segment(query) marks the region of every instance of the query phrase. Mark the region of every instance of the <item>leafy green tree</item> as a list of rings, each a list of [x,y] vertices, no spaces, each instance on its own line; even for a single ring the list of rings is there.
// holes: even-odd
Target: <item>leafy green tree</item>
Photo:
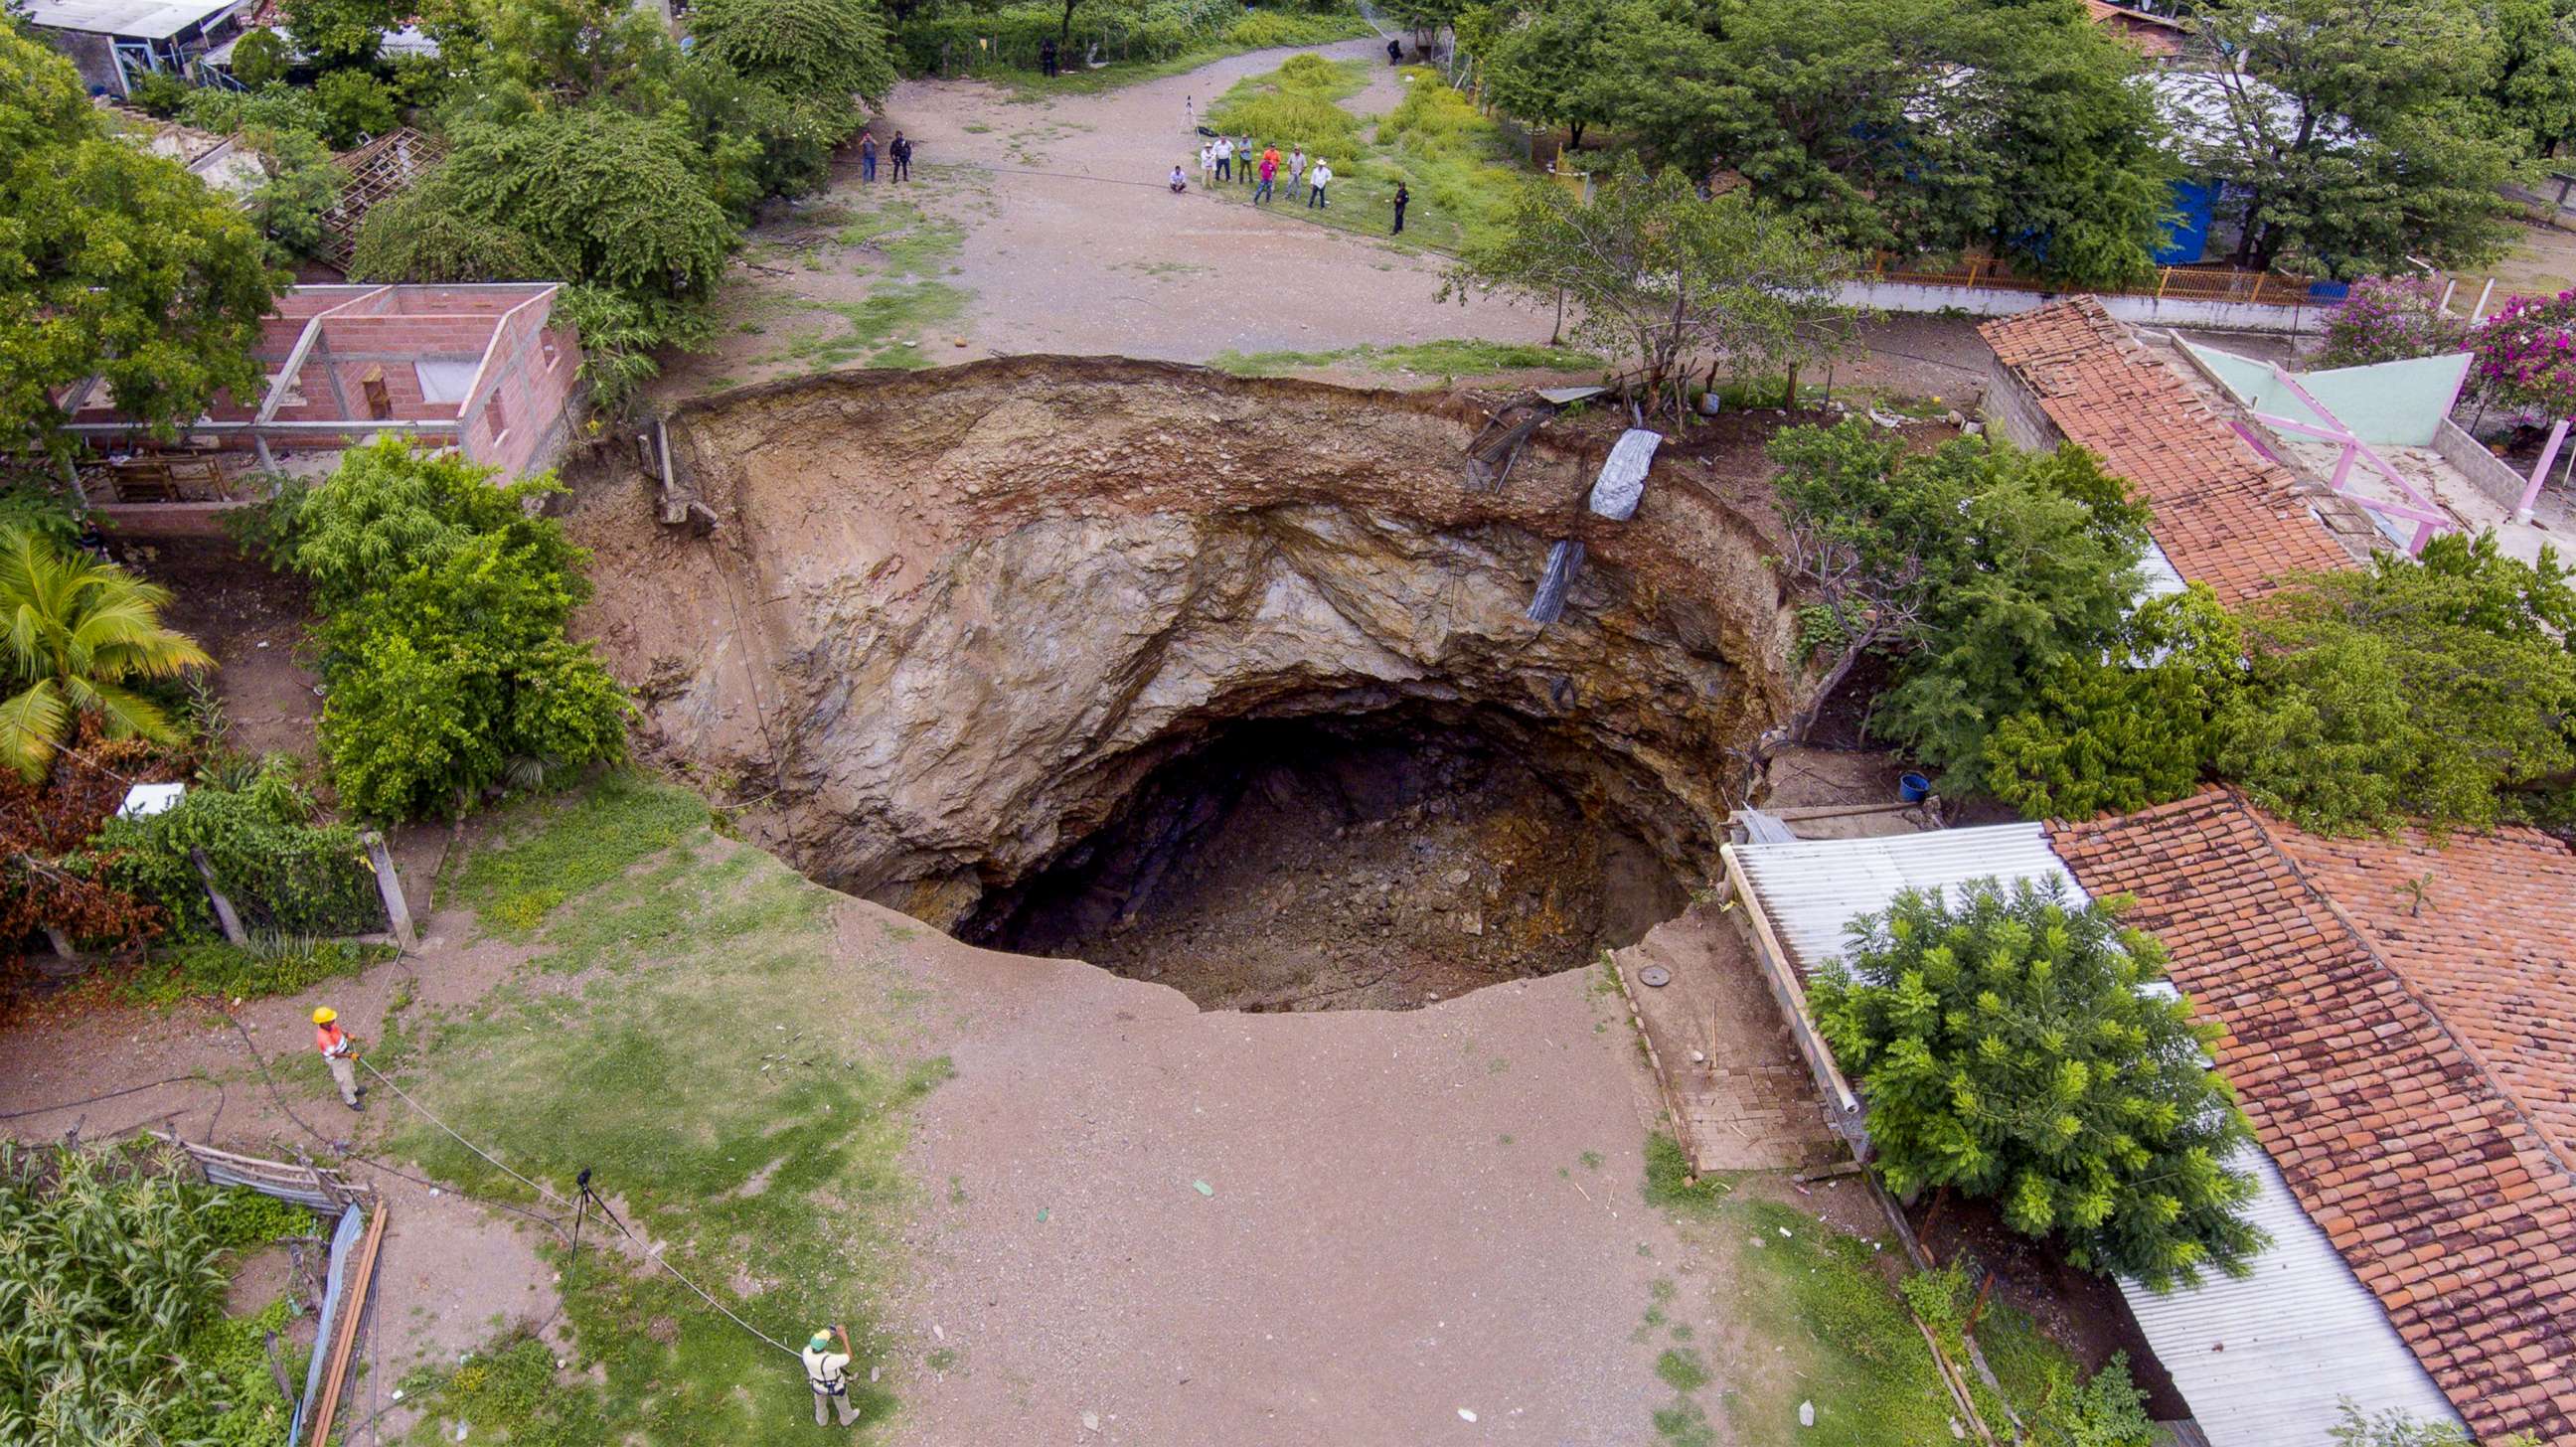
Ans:
[[[2177,123],[2190,160],[2227,185],[2239,238],[2234,256],[2238,264],[2344,278],[2407,271],[2415,257],[2454,267],[2483,264],[2501,254],[2513,234],[2498,187],[2514,175],[2513,143],[2481,93],[2496,63],[2494,34],[2474,8],[2457,0],[2212,0],[2200,21],[2230,63],[2209,75],[2203,102]]]
[[[549,477],[495,485],[489,469],[450,453],[424,453],[389,435],[347,451],[326,486],[282,489],[269,505],[271,533],[285,540],[272,560],[309,580],[325,609],[340,609],[368,594],[387,590],[411,573],[442,568],[448,557],[482,536],[518,532],[519,537],[561,536],[558,528],[540,527],[528,515],[528,505],[558,489]],[[556,570],[572,566],[572,556],[558,552],[545,561]]]
[[[0,760],[30,782],[45,777],[59,748],[84,715],[98,720],[104,737],[175,741],[180,731],[159,706],[125,686],[134,679],[168,678],[191,668],[212,667],[212,660],[194,641],[159,622],[171,594],[120,569],[60,549],[31,531],[0,530],[0,688]]]
[[[243,132],[243,140],[258,157],[263,179],[248,199],[246,209],[263,234],[293,255],[315,255],[321,250],[323,214],[337,202],[346,180],[322,140],[302,131],[268,131],[255,129]]]
[[[691,31],[713,56],[746,77],[790,97],[826,105],[847,117],[854,132],[858,115],[849,102],[855,96],[871,108],[881,105],[897,79],[882,17],[874,0],[701,0],[690,15]]]
[[[1841,345],[1850,313],[1836,301],[1836,284],[1848,271],[1848,260],[1799,223],[1757,202],[1733,194],[1702,202],[1688,178],[1668,169],[1650,176],[1632,163],[1603,179],[1589,205],[1559,186],[1529,182],[1515,197],[1497,237],[1476,241],[1445,277],[1441,295],[1461,300],[1489,285],[1545,305],[1562,296],[1576,318],[1571,335],[1583,346],[1627,359],[1642,394],[1677,419],[1686,417],[1693,366],[1701,361],[1755,375],[1788,371]]]
[[[1736,175],[1757,194],[1852,248],[1941,253],[1987,244],[2036,274],[2096,285],[2130,280],[2147,268],[2170,206],[2161,124],[2148,97],[2132,83],[2140,61],[2071,5],[1958,5],[1936,0],[1758,0],[1697,10],[1628,3],[1588,54],[1581,90],[1603,118],[1644,139],[1670,162]]]
[[[283,276],[267,270],[263,243],[235,208],[179,166],[116,139],[87,99],[70,61],[11,26],[0,25],[0,452],[40,452],[67,446],[57,394],[92,376],[104,377],[123,412],[159,425],[192,418],[224,390],[247,396],[262,380],[251,350]]]
[[[2264,1240],[2243,1214],[2257,1187],[2230,1159],[2251,1144],[2251,1130],[2204,1051],[2219,1032],[2195,1022],[2188,1001],[2148,990],[2164,978],[2164,947],[2150,934],[2121,926],[2112,904],[2069,904],[2060,886],[1966,884],[1954,900],[1909,889],[1885,911],[1853,922],[1849,949],[1819,973],[1811,994],[1819,1029],[1866,1100],[1876,1171],[1900,1195],[1942,1186],[1997,1203],[2014,1231],[2062,1241],[2075,1265],[2165,1291],[2214,1273],[2240,1274]]]
[[[2366,1413],[2348,1397],[2339,1403],[2339,1421],[2327,1431],[2335,1447],[2481,1447],[2462,1424],[2446,1421],[2424,1421],[2403,1410],[2392,1408],[2373,1415]],[[2529,1433],[2519,1432],[2488,1440],[2483,1447],[2540,1447],[2539,1439]]]
[[[384,439],[346,454],[340,471],[323,487],[280,494],[267,521],[273,558],[313,581],[328,615],[323,632],[329,690],[320,730],[342,801],[365,816],[396,819],[457,812],[484,790],[620,755],[630,709],[623,692],[589,651],[563,636],[570,613],[589,597],[585,551],[571,544],[556,521],[528,514],[526,501],[556,488],[550,476],[496,487],[487,468]]]
[[[286,80],[293,66],[293,50],[272,26],[253,26],[234,43],[230,66],[234,79],[254,91]]]
[[[430,0],[421,17],[425,29],[441,46],[450,68],[473,77],[457,98],[453,120],[511,120],[533,108],[539,96],[558,108],[604,97],[618,97],[640,112],[656,111],[669,99],[668,84],[680,52],[654,10],[617,0]]]
[[[372,207],[361,224],[348,271],[352,281],[433,283],[538,280],[565,275],[567,268],[531,239],[507,227],[464,212],[442,181],[443,172],[433,172],[402,192]]]
[[[276,132],[297,131],[321,137],[330,124],[314,92],[275,81],[251,92],[202,87],[192,93],[182,116],[189,125],[227,135],[253,130]]]
[[[281,19],[297,47],[329,68],[364,66],[374,61],[383,33],[397,25],[397,12],[392,0],[281,0]]]
[[[351,149],[369,138],[393,130],[400,122],[393,90],[371,74],[361,70],[345,69],[326,73],[318,79],[313,90],[325,116],[327,137],[335,149]]]
[[[1587,125],[1616,118],[1615,105],[1625,88],[1601,82],[1632,49],[1618,44],[1624,12],[1632,7],[1619,0],[1541,0],[1517,7],[1478,6],[1459,15],[1461,42],[1477,60],[1477,79],[1485,99],[1511,115],[1540,127],[1563,125],[1568,130],[1568,148],[1579,148]]]
[[[735,228],[713,194],[702,151],[691,142],[683,115],[637,116],[604,103],[540,112],[512,124],[473,122],[457,127],[441,182],[461,215],[521,235],[569,268],[569,280],[599,283],[639,295],[700,298],[712,291],[736,239]]]
[[[2522,134],[2525,155],[2554,155],[2559,145],[2576,135],[2576,9],[2564,0],[2489,0],[2500,54],[2488,97],[2495,111]]]
[[[2067,660],[2098,659],[2120,641],[2146,545],[2146,514],[2090,453],[2069,444],[2052,453],[2024,452],[1981,439],[1958,439],[1929,454],[1906,457],[1900,440],[1855,418],[1835,427],[1783,431],[1768,445],[1792,538],[1786,563],[1811,600],[1802,613],[1809,657],[1823,665],[1818,706],[1865,651],[1891,658],[1897,680],[1873,707],[1871,731],[1910,747],[1958,793],[1982,789],[1991,722],[2034,708]],[[1812,710],[1789,729],[1792,740],[1812,721]]]
[[[2264,601],[2247,621],[2253,681],[2227,717],[2218,766],[2264,806],[2320,832],[2389,827],[2411,821],[2482,828],[2512,820],[2564,824],[2576,813],[2576,658],[2567,639],[2576,636],[2576,597],[2568,571],[2546,550],[2536,567],[2502,554],[2491,533],[2472,541],[2455,535],[2434,539],[2418,561],[2382,555],[2368,571],[2320,575]]]
[[[2032,706],[1999,721],[1984,742],[1984,784],[1995,796],[2030,817],[2082,819],[2106,812],[2128,812],[2182,797],[2198,787],[2223,743],[2222,721],[2231,715],[2247,684],[2242,627],[2203,585],[2194,584],[2184,593],[2150,601],[2133,611],[2109,660],[2069,653],[2043,675]]]

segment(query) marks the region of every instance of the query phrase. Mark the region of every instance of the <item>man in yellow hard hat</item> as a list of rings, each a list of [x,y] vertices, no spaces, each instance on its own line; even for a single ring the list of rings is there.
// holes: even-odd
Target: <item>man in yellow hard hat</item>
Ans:
[[[354,1042],[338,1024],[336,1011],[327,1006],[316,1008],[311,1017],[317,1028],[316,1044],[330,1071],[344,1104],[353,1111],[364,1110],[361,1098],[366,1088],[357,1083],[355,1072],[356,1049]]]

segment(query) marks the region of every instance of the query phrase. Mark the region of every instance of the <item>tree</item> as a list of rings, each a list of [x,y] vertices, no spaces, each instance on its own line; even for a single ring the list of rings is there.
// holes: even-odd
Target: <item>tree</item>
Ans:
[[[2193,584],[2185,593],[2152,600],[2134,610],[2108,659],[2067,654],[2043,677],[2031,706],[1999,721],[1983,743],[1984,784],[1996,797],[2029,817],[2082,819],[2108,812],[2129,812],[2182,797],[2198,787],[2223,743],[2223,726],[2247,685],[2242,626],[2203,585]]]
[[[272,26],[252,26],[235,42],[230,67],[233,77],[253,92],[286,80],[294,62],[293,50]]]
[[[2026,1235],[2061,1239],[2073,1264],[2165,1291],[2217,1272],[2240,1275],[2265,1238],[2243,1215],[2257,1187],[2230,1159],[2251,1145],[2251,1130],[2204,1051],[2219,1032],[2195,1022],[2189,1001],[2149,992],[2164,976],[2164,947],[2150,934],[2121,926],[2114,904],[2068,902],[2061,884],[2001,886],[1991,879],[1966,884],[1955,899],[1908,889],[1884,911],[1852,922],[1850,948],[1819,973],[1811,993],[1819,1029],[1866,1100],[1875,1168],[1891,1189],[1908,1196],[1936,1186],[1999,1202],[2007,1225]]]
[[[897,80],[883,19],[874,0],[703,0],[691,12],[691,32],[719,59],[749,79],[772,86],[786,96],[827,104],[856,124],[857,116],[848,103],[854,95],[871,108],[881,105]]]
[[[1445,277],[1441,295],[1464,301],[1475,290],[1493,285],[1545,305],[1562,296],[1579,316],[1572,334],[1582,344],[1629,359],[1641,392],[1678,420],[1687,416],[1692,368],[1700,360],[1756,375],[1790,370],[1839,346],[1849,314],[1835,298],[1849,262],[1807,228],[1748,198],[1728,194],[1703,202],[1688,179],[1671,169],[1649,176],[1632,163],[1602,181],[1589,205],[1562,187],[1528,182],[1514,199],[1498,237],[1475,242]]]
[[[370,209],[360,227],[348,272],[352,281],[437,283],[536,280],[564,275],[567,269],[531,239],[507,227],[464,212],[440,179],[442,172],[434,172]]]
[[[2184,105],[2176,125],[2192,161],[2226,186],[2238,225],[2237,264],[2343,278],[2404,270],[2418,256],[2449,268],[2481,264],[2501,254],[2512,234],[2498,187],[2513,175],[2512,145],[2478,93],[2495,65],[2494,34],[2463,0],[2212,0],[2201,23],[2228,62],[2209,78],[2208,106]]]
[[[525,536],[559,535],[559,529],[537,529],[527,515],[530,506],[556,489],[550,479],[532,479],[502,486],[490,482],[492,470],[447,453],[421,453],[398,438],[388,436],[346,451],[327,486],[282,489],[269,505],[273,533],[288,540],[273,560],[310,581],[325,609],[340,609],[419,570],[434,570],[476,538],[520,528]],[[568,555],[556,555],[548,563],[559,570],[572,562]]]
[[[2266,599],[2246,620],[2252,676],[2247,692],[2227,715],[2218,767],[2263,806],[2319,833],[2414,823],[2484,829],[2508,820],[2565,824],[2576,815],[2576,684],[2576,590],[2552,551],[2530,565],[2500,553],[2492,533],[2471,541],[2456,534],[2433,539],[2418,561],[2381,554],[2369,570],[2320,575]]]
[[[2098,285],[2133,279],[2148,266],[2170,204],[2161,125],[2135,79],[2139,60],[2073,7],[2049,3],[1961,6],[1938,0],[1758,0],[1691,11],[1629,3],[1589,57],[1582,91],[1598,111],[1693,173],[1732,172],[1759,197],[1795,214],[1847,248],[1942,253],[1987,244],[2037,274]]]
[[[350,149],[371,137],[389,132],[399,124],[399,115],[392,90],[374,76],[362,70],[347,69],[328,72],[318,79],[313,90],[326,118],[327,136],[334,148]]]
[[[1461,42],[1477,60],[1477,78],[1485,99],[1511,115],[1541,127],[1563,124],[1568,130],[1568,148],[1579,148],[1587,125],[1612,118],[1619,88],[1599,83],[1628,51],[1617,43],[1627,5],[1618,0],[1546,0],[1506,11],[1485,5],[1460,13]]]
[[[2042,690],[2067,659],[2099,659],[2120,640],[2146,544],[2146,512],[2080,447],[2033,454],[1981,439],[1958,439],[1929,454],[1905,457],[1900,439],[1857,418],[1833,427],[1780,432],[1768,446],[1792,539],[1792,570],[1813,601],[1802,613],[1810,659],[1824,663],[1818,705],[1865,651],[1890,657],[1897,681],[1873,706],[1871,731],[1909,746],[1957,792],[1982,788],[1986,737],[1993,722],[2036,706]],[[1789,730],[1794,741],[1812,717],[1812,709]]]
[[[392,0],[281,0],[282,23],[297,47],[329,68],[364,66],[374,61],[383,34],[397,24],[397,12]]]
[[[251,130],[242,133],[245,144],[258,158],[263,179],[248,199],[247,211],[264,235],[294,255],[316,255],[321,247],[323,214],[338,201],[346,181],[323,142],[307,132]]]
[[[2490,0],[2500,57],[2488,93],[2493,109],[2520,132],[2525,155],[2549,156],[2576,132],[2576,14],[2565,0]]]
[[[121,412],[159,426],[194,417],[221,391],[250,395],[262,379],[252,355],[262,319],[285,278],[266,269],[263,243],[236,209],[174,163],[112,137],[67,59],[9,26],[0,26],[0,249],[0,453],[67,447],[57,393],[96,375],[105,379]]]
[[[471,122],[457,127],[441,182],[460,215],[519,234],[570,269],[570,280],[601,283],[635,293],[669,298],[702,297],[712,290],[737,237],[732,223],[711,193],[711,179],[680,115],[638,116],[600,102],[563,110],[542,110],[513,124]]]
[[[93,719],[105,738],[174,742],[179,731],[159,706],[125,686],[133,679],[171,677],[190,668],[212,667],[212,659],[191,639],[162,625],[158,616],[172,595],[118,568],[58,549],[33,533],[13,529],[0,533],[0,670],[0,687],[0,759],[26,781],[41,780],[80,719]]]

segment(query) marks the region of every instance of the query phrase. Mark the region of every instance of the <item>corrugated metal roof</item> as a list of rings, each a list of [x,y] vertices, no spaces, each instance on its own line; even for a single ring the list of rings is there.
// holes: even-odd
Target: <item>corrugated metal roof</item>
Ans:
[[[2371,1413],[2398,1408],[2432,1423],[2456,1420],[2448,1402],[2332,1244],[2304,1213],[2268,1156],[2256,1148],[2237,1163],[2254,1171],[2259,1191],[2249,1214],[2272,1238],[2243,1281],[2220,1278],[2158,1297],[2124,1281],[2119,1284],[2144,1334],[2214,1447],[2330,1447],[2340,1401],[2349,1398]],[[1981,878],[2062,882],[2070,902],[2089,898],[2035,824],[2013,824],[1877,838],[1728,846],[1757,903],[1803,974],[1844,951],[1850,920],[1885,909],[1904,888],[1956,888]]]
[[[2372,1414],[2400,1408],[2427,1424],[2458,1421],[2451,1405],[2327,1237],[2302,1210],[2268,1155],[2251,1146],[2231,1164],[2254,1172],[2260,1188],[2248,1214],[2272,1239],[2243,1281],[2219,1278],[2159,1297],[2125,1280],[2119,1286],[2143,1332],[2214,1447],[2335,1447],[2329,1432],[2346,1397]]]
[[[196,24],[208,22],[234,8],[242,0],[29,0],[25,12],[32,25],[138,39],[165,39]]]
[[[1803,975],[1842,953],[1850,920],[1885,908],[1902,889],[1956,888],[1979,878],[2060,880],[2076,902],[2087,896],[2048,847],[2041,824],[1999,825],[1875,838],[1734,846],[1734,854],[1760,898],[1766,914]]]

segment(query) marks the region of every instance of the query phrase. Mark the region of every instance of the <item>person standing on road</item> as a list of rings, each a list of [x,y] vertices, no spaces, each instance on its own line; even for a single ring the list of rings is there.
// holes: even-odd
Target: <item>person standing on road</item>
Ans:
[[[1275,198],[1274,181],[1279,164],[1275,149],[1264,153],[1258,164],[1258,182],[1252,198],[1255,204],[1260,204]]]
[[[1252,137],[1246,132],[1238,140],[1237,148],[1239,180],[1249,187],[1254,181],[1254,168],[1256,153]]]
[[[1287,164],[1289,180],[1286,195],[1292,202],[1299,199],[1308,163],[1308,159],[1300,145],[1293,148]]]
[[[1042,75],[1050,79],[1059,75],[1059,54],[1056,38],[1048,37],[1042,40],[1039,52]]]
[[[858,1420],[858,1412],[849,1397],[848,1369],[853,1356],[844,1327],[836,1325],[813,1333],[806,1348],[800,1354],[813,1392],[815,1421],[818,1426],[831,1425],[827,1408],[837,1408],[838,1425],[848,1428]],[[833,1350],[836,1339],[839,1350]]]
[[[336,1010],[326,1005],[313,1011],[311,1018],[316,1027],[316,1045],[328,1068],[344,1104],[353,1111],[364,1110],[361,1098],[366,1088],[357,1083],[355,1074],[356,1044],[338,1024]]]
[[[1326,194],[1326,189],[1332,179],[1332,172],[1328,162],[1319,157],[1314,166],[1312,187],[1308,194],[1308,209],[1330,209]]]
[[[1398,66],[1401,62],[1402,50],[1400,40],[1396,38],[1390,37],[1387,46],[1390,67]]]
[[[1220,135],[1214,143],[1215,177],[1217,181],[1230,181],[1232,177],[1232,160],[1234,148],[1231,138]]]
[[[898,182],[909,179],[914,148],[902,131],[898,129],[889,147],[889,156],[892,162],[892,180]]]
[[[1202,189],[1206,189],[1213,184],[1214,179],[1215,155],[1213,145],[1204,141],[1198,151],[1198,160]]]
[[[863,183],[873,183],[877,178],[878,144],[871,130],[863,129],[859,142],[859,149],[861,168],[861,179]]]
[[[1392,198],[1393,216],[1393,225],[1390,235],[1400,235],[1404,228],[1405,211],[1409,203],[1409,192],[1404,182],[1400,181]]]

